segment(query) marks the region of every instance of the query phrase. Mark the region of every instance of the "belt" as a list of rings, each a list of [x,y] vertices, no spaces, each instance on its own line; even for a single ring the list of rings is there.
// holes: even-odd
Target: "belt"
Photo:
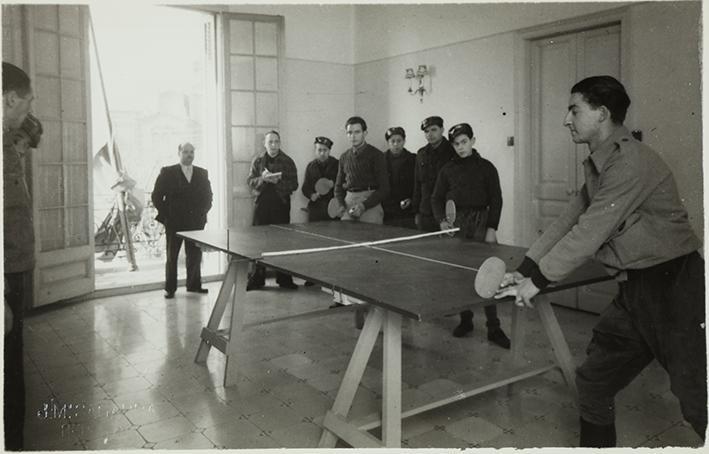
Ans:
[[[347,191],[350,192],[360,192],[373,190],[377,190],[378,188],[378,186],[366,186],[368,187],[356,188],[348,188]]]

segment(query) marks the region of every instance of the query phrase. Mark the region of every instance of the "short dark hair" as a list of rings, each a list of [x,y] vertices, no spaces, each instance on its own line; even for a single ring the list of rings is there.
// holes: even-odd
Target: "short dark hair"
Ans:
[[[604,75],[602,76],[594,76],[583,79],[574,85],[570,92],[582,94],[588,104],[596,108],[604,105],[610,112],[612,121],[617,124],[623,124],[629,106],[631,102],[624,87],[618,80],[611,76]]]
[[[23,97],[27,95],[31,89],[29,76],[23,70],[16,66],[6,62],[2,62],[2,92],[5,94],[14,91],[19,95]]]
[[[353,116],[348,119],[345,124],[345,130],[349,125],[360,124],[362,127],[363,131],[367,131],[367,126],[366,121],[362,118],[358,116]]]
[[[275,130],[268,130],[264,135],[264,139],[267,135],[271,134],[275,134],[280,140],[280,134]]]

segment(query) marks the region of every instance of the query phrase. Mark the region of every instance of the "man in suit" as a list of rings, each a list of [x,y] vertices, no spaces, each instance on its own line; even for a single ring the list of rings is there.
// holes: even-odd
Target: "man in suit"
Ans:
[[[212,192],[207,170],[193,165],[195,148],[191,143],[187,142],[177,146],[180,163],[162,168],[155,184],[151,199],[158,212],[156,219],[165,226],[166,238],[165,298],[172,299],[177,288],[177,260],[183,240],[175,234],[179,231],[204,229],[207,219],[207,214],[212,205]],[[201,272],[200,268],[202,252],[200,248],[191,242],[185,241],[185,248],[187,274],[186,287],[188,292],[207,293],[209,290],[201,288]]]

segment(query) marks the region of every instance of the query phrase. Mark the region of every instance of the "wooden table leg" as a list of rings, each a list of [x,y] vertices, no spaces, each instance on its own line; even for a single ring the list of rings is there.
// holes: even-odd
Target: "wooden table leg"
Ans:
[[[525,308],[512,303],[511,324],[511,353],[509,362],[512,368],[520,367],[522,362],[522,357],[525,333],[526,317]],[[507,395],[513,395],[515,383],[510,383],[507,387]]]
[[[230,261],[221,286],[213,309],[208,322],[207,327],[210,331],[216,332],[217,331],[227,306],[231,301],[232,294],[236,280],[236,261]],[[201,364],[205,363],[211,347],[209,343],[202,339],[195,358],[195,362]]]
[[[385,448],[399,448],[401,444],[401,411],[402,407],[401,394],[402,367],[401,360],[401,315],[387,310],[384,324],[383,343],[383,385],[382,408],[382,440]]]
[[[229,341],[226,350],[226,359],[224,379],[224,388],[237,382],[237,357],[238,349],[243,333],[246,293],[246,288],[248,277],[249,262],[244,260],[234,261],[235,273],[234,288],[232,302],[232,311],[229,330]]]
[[[379,308],[375,308],[368,315],[345,373],[332,408],[329,413],[333,413],[339,416],[347,416],[362,378],[366,366],[378,337],[379,332],[382,326],[385,315],[383,309]],[[318,445],[319,448],[334,448],[336,444],[337,438],[331,431],[325,428]]]
[[[561,369],[567,384],[572,390],[574,394],[577,394],[575,379],[575,372],[576,366],[560,326],[548,299],[547,295],[540,295],[535,298],[534,304],[540,315],[541,321],[550,340],[557,363]]]

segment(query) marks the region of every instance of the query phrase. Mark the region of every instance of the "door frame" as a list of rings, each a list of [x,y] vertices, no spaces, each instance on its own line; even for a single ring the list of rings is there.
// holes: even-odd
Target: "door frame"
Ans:
[[[630,78],[630,30],[631,24],[629,7],[625,6],[617,9],[592,14],[552,24],[543,25],[517,31],[514,40],[514,51],[515,127],[515,135],[517,139],[517,149],[515,154],[514,171],[516,178],[514,197],[515,206],[513,239],[515,245],[530,246],[536,237],[532,220],[533,213],[533,182],[532,166],[533,158],[530,154],[532,149],[531,118],[531,64],[532,41],[554,35],[572,33],[611,24],[617,24],[621,27],[620,72],[625,86],[630,92],[632,85]],[[560,127],[563,119],[559,119]]]

